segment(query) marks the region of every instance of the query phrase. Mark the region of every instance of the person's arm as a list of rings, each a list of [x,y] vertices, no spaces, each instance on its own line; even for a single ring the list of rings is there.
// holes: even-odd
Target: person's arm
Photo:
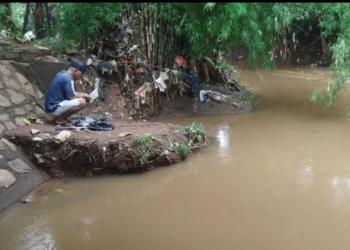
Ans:
[[[87,93],[76,92],[74,86],[74,81],[72,80],[70,81],[65,83],[64,88],[65,94],[68,100],[71,100],[75,98],[84,98],[88,101],[90,101],[91,98],[90,95],[86,94]]]
[[[76,98],[83,98],[88,99],[88,102],[91,98],[90,95],[86,93],[80,92],[75,92],[76,96],[75,94]]]

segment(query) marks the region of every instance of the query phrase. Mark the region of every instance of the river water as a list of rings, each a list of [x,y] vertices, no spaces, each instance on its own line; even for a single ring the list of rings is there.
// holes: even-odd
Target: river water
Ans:
[[[325,83],[325,72],[301,69],[284,69],[266,73],[262,71],[241,71],[241,80],[258,92],[259,107],[253,113],[237,116],[221,116],[170,118],[161,121],[188,125],[195,120],[203,123],[207,134],[214,137],[214,145],[195,154],[183,163],[137,175],[100,177],[88,179],[71,179],[47,182],[29,197],[34,201],[24,204],[15,204],[0,215],[0,250],[41,249],[76,250],[116,249],[131,250],[177,250],[181,249],[198,250],[226,249],[251,250],[271,249],[282,250],[341,250],[350,249],[350,156],[348,149],[350,138],[350,100],[348,94],[344,95],[335,107],[324,109],[309,102],[310,90],[306,77],[319,87]]]

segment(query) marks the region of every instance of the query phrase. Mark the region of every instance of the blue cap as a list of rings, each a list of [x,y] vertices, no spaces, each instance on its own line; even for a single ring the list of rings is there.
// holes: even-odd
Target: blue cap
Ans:
[[[71,65],[71,67],[72,67],[79,70],[84,74],[88,76],[89,76],[88,66],[83,62],[78,60],[77,61],[73,61]]]

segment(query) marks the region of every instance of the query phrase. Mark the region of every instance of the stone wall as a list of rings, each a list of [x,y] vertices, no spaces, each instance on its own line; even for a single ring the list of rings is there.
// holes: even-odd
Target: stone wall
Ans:
[[[36,103],[45,97],[44,96],[37,86],[31,82],[14,68],[10,62],[6,61],[0,61],[0,136],[5,129],[12,129],[18,126],[27,126],[23,121],[28,115],[35,116],[39,118],[45,116],[45,111]]]
[[[15,44],[13,41],[1,39],[0,42],[0,59],[3,60],[8,60],[17,59],[15,60],[21,59],[25,60],[26,59],[33,59],[39,56],[40,55],[40,51],[39,49],[26,44]]]
[[[62,70],[68,70],[71,63],[69,62],[51,62],[36,60],[16,60],[16,62],[12,62],[13,66],[20,72],[27,77],[29,81],[35,82],[38,86],[42,93],[46,93],[52,81],[57,73]]]
[[[2,138],[2,134],[6,130],[16,129],[17,127],[28,126],[24,123],[23,119],[29,116],[33,116],[37,118],[43,118],[46,112],[37,104],[43,101],[44,96],[35,83],[30,81],[14,67],[10,61],[0,61],[0,212],[34,188],[49,178],[46,174],[37,169],[20,151],[16,146],[4,138]]]

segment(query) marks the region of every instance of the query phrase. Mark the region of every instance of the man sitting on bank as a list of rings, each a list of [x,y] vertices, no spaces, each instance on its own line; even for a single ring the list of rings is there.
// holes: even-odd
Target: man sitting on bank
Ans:
[[[53,80],[49,88],[46,98],[45,103],[45,107],[47,114],[51,116],[54,120],[55,124],[63,125],[69,122],[68,117],[78,112],[84,108],[91,98],[89,94],[78,92],[76,92],[74,86],[74,82],[82,77],[82,74],[88,75],[89,74],[87,65],[80,61],[73,61],[70,67],[67,71],[63,70],[58,73]]]

